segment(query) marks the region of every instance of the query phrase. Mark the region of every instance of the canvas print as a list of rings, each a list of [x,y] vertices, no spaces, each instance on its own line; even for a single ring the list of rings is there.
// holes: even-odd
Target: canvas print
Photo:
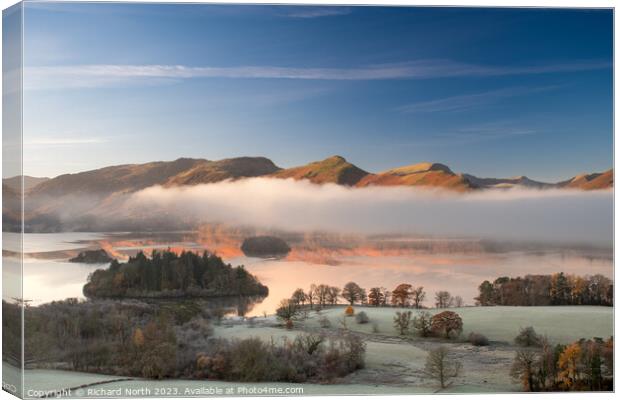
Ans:
[[[613,186],[613,9],[499,8],[52,2],[25,1],[3,12],[3,364],[3,389],[19,397],[156,397],[352,395],[600,391],[613,391]]]

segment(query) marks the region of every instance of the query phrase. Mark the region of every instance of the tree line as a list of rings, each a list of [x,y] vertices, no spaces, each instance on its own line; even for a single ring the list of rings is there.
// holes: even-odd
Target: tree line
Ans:
[[[424,308],[423,302],[428,298],[423,286],[416,287],[407,283],[402,283],[398,285],[391,291],[383,287],[373,287],[367,290],[354,282],[348,282],[341,288],[324,284],[311,284],[307,291],[301,288],[295,290],[289,300],[296,305],[309,306],[312,310],[316,307],[322,308],[329,305],[336,305],[341,297],[350,305],[358,304],[379,307],[384,306]],[[434,297],[436,308],[462,307],[464,302],[461,296],[452,296],[448,291],[437,291]]]
[[[92,298],[145,297],[175,297],[190,296],[201,297],[238,295],[245,296],[268,295],[268,288],[260,283],[257,278],[248,272],[243,265],[235,267],[225,263],[221,258],[213,254],[205,252],[201,255],[190,252],[183,252],[178,255],[170,250],[161,252],[153,251],[149,259],[142,251],[123,264],[114,259],[107,269],[99,269],[90,274],[83,290],[84,296]]]
[[[533,328],[529,327],[523,329],[514,341],[523,348],[517,351],[510,372],[512,378],[517,382],[521,383],[524,391],[557,391],[561,390],[570,391],[608,391],[613,390],[613,336],[604,341],[602,338],[582,339],[569,344],[553,344],[545,337],[537,335]]]
[[[550,275],[529,275],[513,278],[501,277],[492,282],[485,280],[479,287],[479,294],[475,299],[477,305],[486,306],[494,305],[517,306],[573,305],[592,305],[613,306],[613,282],[608,278],[599,274],[588,276],[579,276],[560,272]]]

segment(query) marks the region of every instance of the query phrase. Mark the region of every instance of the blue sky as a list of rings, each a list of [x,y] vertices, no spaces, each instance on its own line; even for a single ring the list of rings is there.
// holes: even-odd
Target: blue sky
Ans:
[[[216,159],[247,155],[265,155],[284,168],[339,154],[370,172],[425,161],[443,162],[456,171],[483,176],[523,176],[552,182],[583,172],[607,170],[613,163],[612,54],[612,14],[611,10],[354,7],[305,7],[265,6],[26,3],[25,14],[24,173],[45,177],[115,164],[193,157]]]

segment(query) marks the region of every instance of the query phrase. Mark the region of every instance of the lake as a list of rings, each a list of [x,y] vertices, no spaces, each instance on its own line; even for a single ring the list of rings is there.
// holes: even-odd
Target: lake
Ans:
[[[553,246],[548,250],[503,248],[488,250],[482,246],[464,245],[460,243],[449,245],[449,239],[428,238],[434,243],[431,247],[420,247],[419,242],[425,238],[400,238],[398,246],[372,243],[346,246],[325,240],[318,243],[314,240],[294,243],[292,252],[285,259],[263,259],[246,257],[238,249],[238,240],[230,237],[214,242],[195,232],[168,232],[164,233],[117,233],[113,234],[93,233],[24,234],[23,296],[35,305],[71,297],[83,298],[82,288],[90,272],[108,265],[69,263],[67,259],[85,248],[103,248],[118,258],[124,258],[142,249],[148,251],[165,248],[195,250],[213,249],[232,265],[243,265],[269,287],[270,295],[247,312],[248,316],[274,312],[282,298],[287,298],[297,288],[308,289],[311,283],[323,283],[340,287],[352,280],[365,288],[379,286],[391,290],[401,283],[410,283],[416,286],[424,286],[427,295],[425,305],[432,306],[434,291],[445,290],[462,297],[466,304],[473,304],[478,285],[486,279],[493,280],[500,276],[516,276],[530,274],[549,274],[561,271],[567,273],[583,275],[601,274],[613,279],[613,260],[611,250],[558,248]],[[20,298],[19,281],[20,267],[18,259],[5,252],[3,266],[5,275],[3,299]],[[4,250],[15,251],[19,249],[18,235],[5,233]],[[401,243],[417,243],[412,247]]]

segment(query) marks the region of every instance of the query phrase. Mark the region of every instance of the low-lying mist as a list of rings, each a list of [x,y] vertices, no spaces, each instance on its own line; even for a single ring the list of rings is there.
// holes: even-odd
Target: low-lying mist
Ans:
[[[128,200],[129,210],[143,210],[148,209],[185,220],[203,223],[222,223],[294,231],[316,231],[349,232],[369,234],[411,234],[478,237],[499,240],[540,241],[589,244],[611,247],[613,238],[613,194],[611,190],[586,192],[561,189],[535,190],[531,189],[492,190],[464,193],[406,187],[384,187],[350,188],[332,184],[316,185],[309,182],[263,178],[248,179],[177,188],[152,187],[133,194]]]

